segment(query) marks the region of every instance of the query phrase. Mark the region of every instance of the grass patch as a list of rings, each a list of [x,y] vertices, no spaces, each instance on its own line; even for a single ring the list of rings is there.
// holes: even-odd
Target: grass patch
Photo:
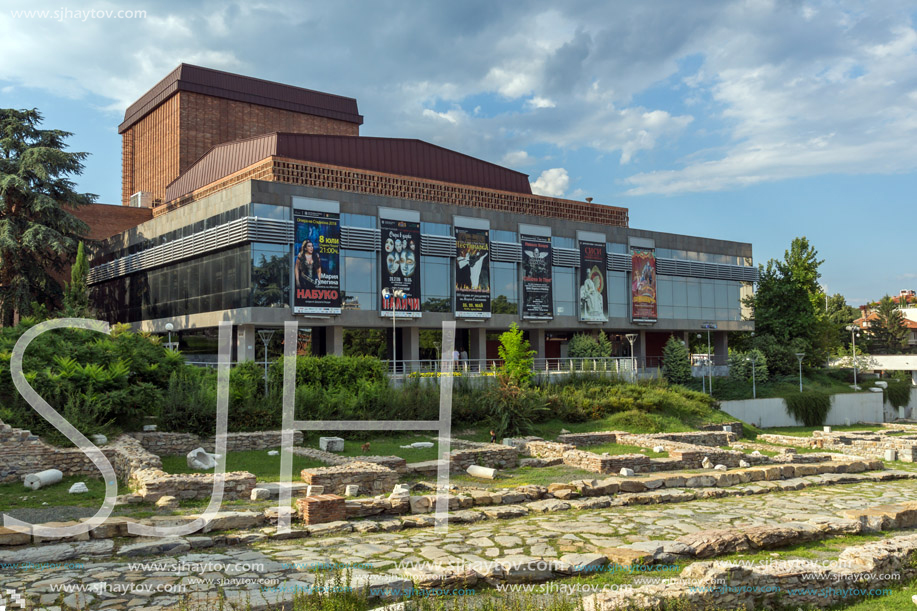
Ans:
[[[280,480],[280,455],[271,456],[267,454],[267,450],[250,450],[252,451],[230,452],[226,454],[226,471],[247,471],[253,473],[259,482],[275,482]],[[163,470],[170,474],[199,473],[203,472],[188,467],[186,455],[162,456]],[[293,480],[298,482],[300,470],[326,466],[324,463],[293,454]]]
[[[392,437],[375,437],[369,440],[370,448],[367,454],[377,456],[398,456],[410,463],[437,460],[439,451],[438,444],[434,438],[427,435],[410,434]],[[350,441],[345,439],[344,450],[340,455],[354,457],[363,456],[362,446],[364,442],[360,441]],[[401,446],[421,442],[434,442],[434,447],[414,449],[401,448]],[[318,448],[318,438],[314,437],[314,441],[310,440],[305,444],[311,447]],[[485,441],[489,441],[489,434],[487,436]]]
[[[101,478],[92,478],[84,476],[66,476],[59,482],[48,487],[33,491],[27,488],[20,482],[0,485],[0,507],[4,510],[61,506],[100,507],[104,500],[105,484]],[[84,482],[89,490],[89,493],[75,494],[70,494],[69,489],[75,482]],[[119,482],[119,493],[123,494],[127,492],[126,486]]]
[[[606,444],[583,447],[583,450],[599,454],[606,453],[610,455],[643,454],[651,458],[657,458],[668,457],[668,452],[655,452],[649,449],[645,449],[638,446],[619,444],[614,444],[610,443]]]
[[[851,385],[824,372],[813,372],[803,378],[803,390],[822,392],[828,394],[836,394],[858,392],[851,389]],[[713,384],[713,396],[719,400],[738,400],[751,399],[753,395],[753,386],[751,382],[714,377]],[[768,382],[756,384],[756,398],[785,398],[799,393],[799,376],[784,376]],[[685,385],[693,390],[701,390],[702,384],[698,378]],[[874,380],[858,380],[858,384],[863,390],[874,385]]]
[[[767,434],[772,434],[801,437],[810,437],[813,431],[820,431],[824,429],[820,426],[811,426],[807,427],[778,427],[763,429],[762,431]],[[845,426],[832,426],[832,432],[843,431],[877,431],[884,430],[884,427],[877,425],[853,425]]]

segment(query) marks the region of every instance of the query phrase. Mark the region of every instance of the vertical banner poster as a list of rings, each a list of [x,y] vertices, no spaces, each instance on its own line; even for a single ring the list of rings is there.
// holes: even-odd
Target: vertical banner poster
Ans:
[[[421,301],[420,258],[421,244],[420,223],[385,219],[380,219],[382,244],[381,287],[390,291],[402,290],[405,297],[395,299],[394,306],[395,315],[403,317],[421,317]],[[382,314],[392,315],[392,300],[382,299]]]
[[[337,213],[301,210],[295,209],[294,214],[294,285],[293,314],[341,314],[340,265],[340,219]]]
[[[584,321],[607,321],[606,275],[606,244],[598,242],[580,241],[579,308],[579,320]]]
[[[552,267],[552,254],[550,237],[521,236],[523,256],[523,319],[549,320],[553,318]]]
[[[491,300],[489,264],[489,231],[485,229],[474,229],[455,227],[456,246],[455,295],[455,316],[467,318],[491,318]]]
[[[632,321],[656,322],[657,316],[656,269],[656,261],[654,249],[632,247]]]

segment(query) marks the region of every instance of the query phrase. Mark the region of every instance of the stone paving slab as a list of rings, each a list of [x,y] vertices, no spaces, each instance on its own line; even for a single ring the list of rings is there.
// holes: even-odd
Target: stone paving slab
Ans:
[[[57,596],[48,580],[59,579],[68,584],[100,582],[130,584],[135,588],[164,584],[185,588],[185,592],[208,592],[220,585],[232,596],[241,597],[257,588],[252,579],[282,584],[308,584],[315,578],[315,568],[347,565],[360,574],[387,575],[393,584],[404,578],[406,567],[428,568],[423,563],[457,567],[482,566],[499,560],[506,575],[505,559],[519,557],[560,563],[570,554],[598,554],[618,548],[639,549],[640,542],[668,542],[709,529],[744,530],[790,522],[819,521],[840,524],[841,512],[917,500],[917,480],[899,480],[814,488],[769,494],[695,500],[688,503],[614,506],[580,511],[574,509],[553,513],[526,512],[515,519],[453,524],[445,535],[428,528],[415,528],[394,532],[340,532],[291,540],[275,540],[263,536],[250,548],[220,548],[233,534],[212,537],[213,547],[183,550],[183,545],[174,545],[153,556],[115,560],[62,550],[61,558],[80,558],[80,569],[65,566],[43,569],[5,570],[0,573],[0,587],[15,588],[50,604]],[[133,609],[142,598],[142,608],[175,608],[176,592],[152,592],[143,598],[140,593],[111,591],[96,593],[89,609]],[[177,563],[212,564],[212,570],[174,570],[168,566]],[[166,545],[142,538],[130,540],[126,544]],[[127,563],[135,561],[153,563],[131,570]],[[248,579],[248,583],[216,582],[206,580]],[[594,498],[581,500],[599,503],[599,508],[608,499]],[[80,546],[96,541],[52,545]],[[527,571],[540,578],[537,565]],[[500,577],[499,569],[489,574],[492,580]],[[433,520],[429,515],[414,518]],[[505,505],[493,509],[513,509]],[[49,549],[51,544],[33,549]],[[3,561],[23,561],[11,557]],[[192,537],[183,539],[190,546]]]

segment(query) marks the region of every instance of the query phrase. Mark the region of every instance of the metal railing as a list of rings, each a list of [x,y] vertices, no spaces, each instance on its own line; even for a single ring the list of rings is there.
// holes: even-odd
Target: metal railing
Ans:
[[[635,368],[639,376],[648,370],[652,371],[659,367],[659,359],[655,357],[645,358],[613,357],[577,358],[563,357],[565,358],[535,358],[532,370],[537,374],[592,373],[615,375],[631,375]],[[407,376],[412,377],[436,376],[442,373],[442,362],[438,360],[409,360],[387,361],[388,374],[397,377]],[[482,376],[493,375],[503,364],[502,359],[460,359],[454,363],[454,374],[460,376]]]

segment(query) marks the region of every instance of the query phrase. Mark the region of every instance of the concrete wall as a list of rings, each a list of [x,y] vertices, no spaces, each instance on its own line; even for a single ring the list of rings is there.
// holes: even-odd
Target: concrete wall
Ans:
[[[842,425],[860,422],[872,423],[885,421],[885,408],[882,394],[869,393],[832,394],[832,404],[825,423],[829,425]],[[804,425],[788,414],[784,399],[766,399],[730,401],[721,402],[721,410],[736,418],[760,428],[802,426]],[[912,404],[917,405],[914,401],[917,397],[912,394]]]

